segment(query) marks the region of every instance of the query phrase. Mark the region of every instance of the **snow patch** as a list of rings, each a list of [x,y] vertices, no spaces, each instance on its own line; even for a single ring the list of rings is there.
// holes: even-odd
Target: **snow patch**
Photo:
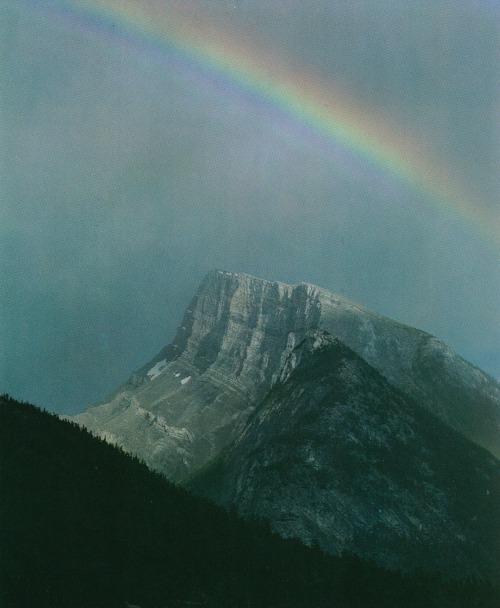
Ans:
[[[165,358],[164,360],[157,362],[147,373],[147,375],[151,377],[149,378],[152,380],[159,376],[164,370],[167,364],[167,362]]]
[[[192,376],[187,376],[187,377],[181,380],[181,385],[187,384],[187,383],[191,380]]]

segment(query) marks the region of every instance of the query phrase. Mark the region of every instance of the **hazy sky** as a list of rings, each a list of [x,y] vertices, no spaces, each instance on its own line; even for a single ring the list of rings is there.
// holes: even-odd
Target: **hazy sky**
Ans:
[[[2,52],[0,239],[1,320],[0,390],[58,412],[74,412],[104,397],[172,339],[184,309],[206,272],[215,267],[290,282],[310,282],[347,296],[375,310],[440,337],[465,359],[500,377],[499,241],[484,227],[498,221],[499,99],[499,15],[497,2],[386,0],[236,0],[136,1],[167,21],[172,7],[205,28],[220,32],[238,48],[258,50],[276,73],[285,65],[300,89],[300,74],[331,85],[344,100],[351,100],[374,128],[383,124],[418,146],[422,156],[436,159],[440,170],[467,189],[468,214],[435,203],[352,151],[341,146],[224,75],[212,73],[209,64],[173,53],[166,39],[153,39],[148,33],[102,21],[108,2],[2,1],[0,5]],[[91,7],[74,15],[70,5]],[[130,14],[135,2],[122,0]]]

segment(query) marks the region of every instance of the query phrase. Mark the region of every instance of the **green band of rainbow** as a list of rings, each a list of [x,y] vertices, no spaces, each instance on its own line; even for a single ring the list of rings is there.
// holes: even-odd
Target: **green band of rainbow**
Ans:
[[[142,39],[171,53],[173,49],[192,64],[198,64],[272,104],[290,117],[371,163],[393,179],[410,188],[439,210],[464,222],[490,240],[498,242],[499,236],[498,229],[485,203],[470,194],[434,159],[430,158],[414,140],[397,131],[382,117],[362,109],[344,92],[313,74],[272,57],[267,51],[252,45],[242,33],[229,35],[215,27],[194,10],[189,13],[175,8],[179,3],[150,0],[77,0],[50,3],[54,11],[62,11],[91,28],[101,27],[115,35]]]

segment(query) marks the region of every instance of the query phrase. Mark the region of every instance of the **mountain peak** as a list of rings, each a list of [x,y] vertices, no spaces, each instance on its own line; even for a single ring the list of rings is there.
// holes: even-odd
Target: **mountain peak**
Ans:
[[[213,485],[218,502],[238,505],[242,513],[266,515],[280,533],[320,542],[329,552],[351,546],[393,568],[403,559],[409,568],[422,563],[419,547],[425,547],[425,560],[432,560],[428,550],[439,534],[440,543],[435,560],[474,572],[476,560],[480,571],[490,570],[492,548],[485,560],[468,559],[486,540],[480,524],[471,523],[476,508],[486,519],[499,465],[490,453],[500,456],[500,388],[491,378],[456,355],[435,337],[377,314],[338,295],[307,283],[293,285],[220,270],[209,272],[185,312],[174,340],[137,372],[105,402],[74,418],[86,427],[143,459],[150,467],[185,485],[219,462],[225,466]],[[465,520],[453,505],[470,503]],[[367,538],[376,539],[376,556]]]
[[[337,339],[350,348],[406,395],[410,395],[435,416],[473,441],[500,456],[499,421],[500,389],[492,379],[453,353],[440,341],[425,333],[372,312],[344,297],[308,283],[291,284],[261,279],[247,274],[215,269],[208,273],[187,308],[173,341],[137,372],[104,403],[75,418],[85,425],[144,458],[152,466],[178,481],[190,475],[234,438],[251,413],[274,384],[286,377],[302,355],[296,346]]]

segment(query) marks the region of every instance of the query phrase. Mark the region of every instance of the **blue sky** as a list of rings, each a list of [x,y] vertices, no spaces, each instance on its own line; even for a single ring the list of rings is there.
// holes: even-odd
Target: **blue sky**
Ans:
[[[124,44],[29,9],[30,3],[7,2],[1,6],[3,47],[2,156],[1,267],[2,291],[0,389],[58,412],[74,412],[102,398],[172,339],[184,309],[206,272],[216,267],[282,281],[314,283],[349,297],[377,311],[436,335],[461,355],[496,377],[500,376],[499,243],[433,207],[385,175],[299,129],[289,128],[287,120],[233,88],[213,86],[195,70],[180,69],[145,45]],[[453,175],[459,176],[479,202],[477,211],[498,219],[498,10],[496,4],[476,2],[410,2],[400,1],[315,2],[312,8],[299,1],[208,1],[197,3],[202,18],[229,33],[240,30],[264,49],[343,88],[371,113],[384,115],[395,129],[415,139]]]

